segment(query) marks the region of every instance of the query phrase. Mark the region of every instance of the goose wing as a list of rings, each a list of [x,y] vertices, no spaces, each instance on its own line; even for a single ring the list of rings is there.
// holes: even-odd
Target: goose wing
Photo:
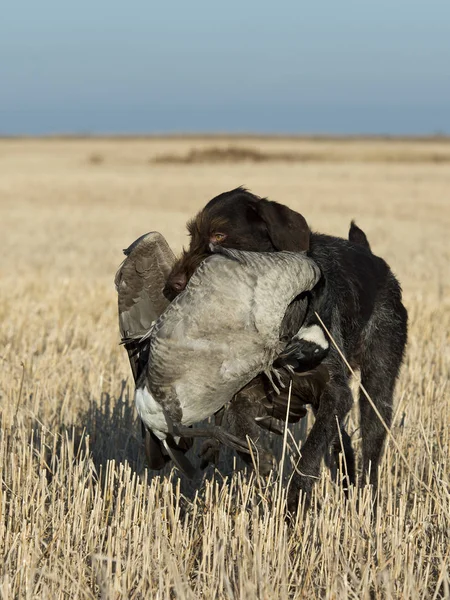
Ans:
[[[138,339],[147,333],[152,324],[168,306],[170,302],[163,296],[163,289],[175,261],[175,256],[164,237],[159,232],[150,232],[140,237],[124,251],[126,258],[120,267],[115,278],[115,283],[118,294],[119,324],[122,340]]]
[[[175,262],[175,256],[164,237],[159,232],[150,232],[140,237],[123,251],[126,257],[115,276],[115,284],[118,295],[118,310],[120,335],[128,353],[135,382],[139,377],[148,357],[148,344],[142,346],[138,343],[151,327],[153,322],[162,314],[170,302],[163,296],[163,289],[169,274]]]
[[[170,302],[163,296],[163,290],[169,274],[175,262],[175,256],[164,237],[159,232],[150,232],[140,237],[123,251],[126,257],[115,276],[115,284],[118,295],[118,310],[120,334],[128,354],[133,375],[135,382],[139,378],[148,360],[149,352],[149,342],[139,343],[141,339],[149,330],[154,322],[168,306]],[[159,469],[165,465],[168,459],[162,451],[160,440],[142,424],[142,429],[147,459],[150,468]]]

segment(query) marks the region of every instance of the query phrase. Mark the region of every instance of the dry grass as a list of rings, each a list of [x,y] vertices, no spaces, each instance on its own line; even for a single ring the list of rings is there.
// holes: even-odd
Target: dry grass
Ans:
[[[0,598],[370,598],[450,598],[449,554],[450,502],[450,414],[448,396],[450,310],[448,301],[449,281],[450,169],[444,164],[416,161],[410,164],[353,162],[349,156],[364,152],[405,152],[416,156],[430,152],[447,152],[445,142],[432,142],[259,140],[260,153],[342,153],[342,161],[300,163],[148,165],[149,158],[168,153],[184,156],[192,146],[191,140],[156,140],[0,141],[0,226],[3,256],[0,265],[0,403]],[[374,526],[370,521],[367,490],[345,502],[325,470],[315,489],[313,510],[290,527],[283,521],[284,482],[261,482],[242,472],[232,476],[228,462],[223,464],[222,474],[207,472],[207,479],[189,484],[172,472],[154,477],[145,470],[126,356],[118,344],[113,276],[122,258],[120,249],[146,230],[160,230],[177,250],[185,243],[184,222],[213,195],[241,184],[302,211],[315,229],[345,236],[352,217],[367,233],[374,251],[387,259],[402,282],[410,318],[410,344],[396,394],[395,440],[409,463],[406,467],[392,441],[388,444],[380,474],[381,508]],[[359,451],[356,410],[350,419],[350,430]],[[87,157],[103,156],[101,164],[92,165]],[[249,147],[245,139],[232,142]]]

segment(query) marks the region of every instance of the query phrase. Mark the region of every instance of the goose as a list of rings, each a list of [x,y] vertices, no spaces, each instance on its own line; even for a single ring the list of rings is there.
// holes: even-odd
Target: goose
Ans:
[[[211,246],[212,254],[201,263],[183,292],[169,305],[161,292],[175,258],[162,234],[153,232],[141,237],[125,251],[127,257],[116,275],[116,286],[119,297],[119,322],[122,338],[129,355],[135,380],[135,404],[145,429],[147,458],[152,468],[160,468],[170,457],[189,476],[193,475],[193,467],[184,455],[191,438],[209,436],[242,452],[249,452],[246,443],[218,426],[192,430],[190,426],[215,414],[261,372],[268,377],[276,391],[281,382],[273,363],[289,344],[280,340],[280,330],[287,307],[297,295],[312,289],[320,278],[320,271],[317,265],[303,253],[282,252],[274,253],[247,252]]]

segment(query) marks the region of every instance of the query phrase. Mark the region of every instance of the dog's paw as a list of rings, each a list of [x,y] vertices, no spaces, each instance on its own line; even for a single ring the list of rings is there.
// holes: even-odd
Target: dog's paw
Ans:
[[[250,466],[255,467],[255,468],[261,476],[265,477],[269,475],[271,471],[275,470],[277,464],[275,458],[272,453],[265,450],[258,446],[256,447],[252,458],[252,455],[238,452],[243,461]]]
[[[300,510],[304,512],[310,509],[311,504],[312,486],[311,479],[306,477],[295,477],[290,484],[287,497],[287,507],[289,515],[295,516]]]
[[[211,438],[207,438],[202,444],[199,451],[198,455],[201,459],[200,466],[201,469],[205,469],[210,463],[217,464],[219,456],[220,450],[220,444],[218,440]]]

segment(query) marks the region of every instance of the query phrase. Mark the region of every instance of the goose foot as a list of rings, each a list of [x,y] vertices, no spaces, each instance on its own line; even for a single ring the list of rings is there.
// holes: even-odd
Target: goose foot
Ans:
[[[268,415],[267,416],[255,417],[255,420],[258,426],[270,432],[278,435],[283,436],[284,432],[280,426],[280,421]]]
[[[203,437],[212,438],[218,442],[237,451],[250,454],[249,447],[247,441],[237,437],[221,428],[220,426],[213,426],[206,428],[192,428],[181,426],[174,428],[175,434],[184,437]]]

